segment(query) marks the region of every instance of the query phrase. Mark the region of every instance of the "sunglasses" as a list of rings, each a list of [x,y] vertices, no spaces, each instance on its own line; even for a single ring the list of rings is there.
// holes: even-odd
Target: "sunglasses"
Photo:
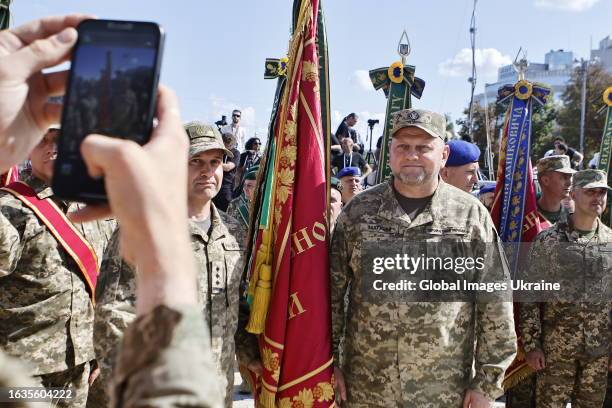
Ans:
[[[236,117],[240,118],[242,116],[240,115],[235,114],[231,116]]]

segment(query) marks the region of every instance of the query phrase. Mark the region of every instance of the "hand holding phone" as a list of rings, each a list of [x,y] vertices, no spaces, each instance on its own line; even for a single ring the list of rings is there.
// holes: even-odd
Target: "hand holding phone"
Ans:
[[[148,141],[151,133],[161,64],[164,35],[160,27],[155,23],[100,20],[85,20],[77,28],[79,37],[74,50],[67,92],[64,101],[61,132],[58,144],[58,156],[54,166],[53,189],[55,194],[66,199],[85,202],[106,202],[104,183],[101,178],[94,179],[88,175],[80,150],[83,139],[90,134],[98,134],[130,140],[142,145]]]

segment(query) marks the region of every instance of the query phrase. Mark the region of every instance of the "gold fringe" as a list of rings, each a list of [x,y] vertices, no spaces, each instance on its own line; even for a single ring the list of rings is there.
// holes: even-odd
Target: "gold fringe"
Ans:
[[[505,392],[509,390],[517,385],[535,373],[527,364],[525,366],[518,369],[510,376],[504,379],[502,386]]]
[[[264,331],[268,309],[271,297],[272,287],[272,276],[270,242],[270,236],[271,234],[269,230],[264,230],[260,247],[256,256],[256,261],[255,270],[257,275],[253,277],[252,283],[256,283],[255,288],[250,291],[253,293],[253,301],[250,312],[249,320],[246,329],[249,333],[256,334],[260,334]]]
[[[259,398],[259,407],[264,408],[275,408],[276,404],[276,395],[277,394],[273,393],[263,386],[260,393]]]

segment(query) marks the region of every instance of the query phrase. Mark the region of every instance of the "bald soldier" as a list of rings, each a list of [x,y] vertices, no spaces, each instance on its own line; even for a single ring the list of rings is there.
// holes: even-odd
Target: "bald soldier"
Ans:
[[[575,212],[550,228],[538,234],[530,249],[528,267],[529,276],[565,285],[567,281],[579,286],[578,292],[570,294],[571,299],[553,299],[545,303],[526,303],[521,306],[519,327],[527,356],[527,362],[537,372],[536,389],[536,408],[565,408],[570,401],[572,407],[585,408],[602,408],[604,403],[608,371],[611,367],[612,303],[610,299],[610,283],[612,279],[612,230],[603,224],[599,218],[605,209],[609,187],[606,173],[600,170],[583,170],[574,174],[571,196],[575,203]]]
[[[244,331],[248,318],[248,311],[243,303],[239,313],[239,304],[242,299],[239,292],[244,256],[245,229],[241,222],[218,210],[211,200],[220,190],[223,173],[222,165],[224,154],[232,154],[224,145],[219,132],[211,126],[198,122],[190,122],[184,126],[190,141],[188,171],[188,205],[191,242],[198,269],[197,283],[199,302],[206,321],[217,371],[223,382],[222,394],[225,399],[225,407],[231,407],[234,375],[234,359],[237,354],[240,362],[251,369],[258,370],[260,366],[256,338]],[[115,235],[110,243],[103,262],[99,291],[100,299],[96,309],[95,328],[96,350],[101,362],[103,376],[110,379],[110,372],[116,359],[116,349],[121,340],[123,332],[135,317],[135,295],[136,271],[120,257],[118,242]]]
[[[397,407],[484,408],[502,394],[501,384],[504,373],[515,355],[516,345],[511,302],[472,303],[468,302],[411,303],[390,301],[381,305],[372,302],[362,283],[373,270],[361,264],[370,255],[366,251],[385,241],[409,244],[417,242],[478,243],[491,243],[500,259],[497,234],[486,208],[475,199],[440,180],[439,173],[448,157],[448,148],[443,141],[446,125],[444,117],[437,113],[416,109],[407,109],[394,114],[390,150],[391,180],[360,193],[347,204],[338,218],[331,245],[331,281],[332,335],[337,389],[343,407]],[[502,266],[502,279],[508,279],[508,267]],[[344,298],[348,290],[349,303],[345,315]],[[339,356],[339,347],[342,343],[343,355]]]
[[[444,166],[440,171],[440,175],[445,182],[469,193],[473,190],[474,185],[478,182],[478,172],[479,166],[478,161],[481,153],[479,148],[475,144],[461,140],[452,140],[447,143],[449,150],[449,156]]]

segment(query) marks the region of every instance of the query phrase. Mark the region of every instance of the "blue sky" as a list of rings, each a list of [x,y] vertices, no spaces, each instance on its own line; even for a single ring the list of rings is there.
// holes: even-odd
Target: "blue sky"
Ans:
[[[12,6],[13,25],[51,14],[62,14],[75,11],[91,13],[104,18],[151,20],[160,23],[166,29],[167,37],[161,81],[174,88],[181,99],[183,120],[198,119],[213,122],[236,107],[243,109],[243,121],[249,137],[256,133],[265,138],[275,85],[272,81],[262,79],[265,57],[281,57],[287,52],[292,0],[246,0],[224,1],[202,0],[53,0],[15,0]],[[376,92],[367,81],[367,70],[388,65],[398,59],[396,48],[402,30],[406,29],[412,45],[408,63],[416,66],[416,74],[427,82],[423,97],[413,102],[414,106],[449,113],[455,121],[469,101],[470,56],[465,49],[469,48],[469,28],[473,0],[324,0],[329,41],[332,124],[335,128],[342,117],[351,112],[360,114],[359,131],[365,137],[365,121],[369,118],[383,118],[386,100],[381,92]],[[612,34],[609,19],[612,14],[612,0],[477,0],[477,47],[481,56],[477,92],[482,91],[484,82],[495,82],[497,67],[510,61],[521,46],[527,49],[529,60],[543,63],[545,53],[552,49],[572,50],[577,58],[588,57],[591,37],[595,48],[601,38]],[[383,131],[377,127],[375,137]]]

